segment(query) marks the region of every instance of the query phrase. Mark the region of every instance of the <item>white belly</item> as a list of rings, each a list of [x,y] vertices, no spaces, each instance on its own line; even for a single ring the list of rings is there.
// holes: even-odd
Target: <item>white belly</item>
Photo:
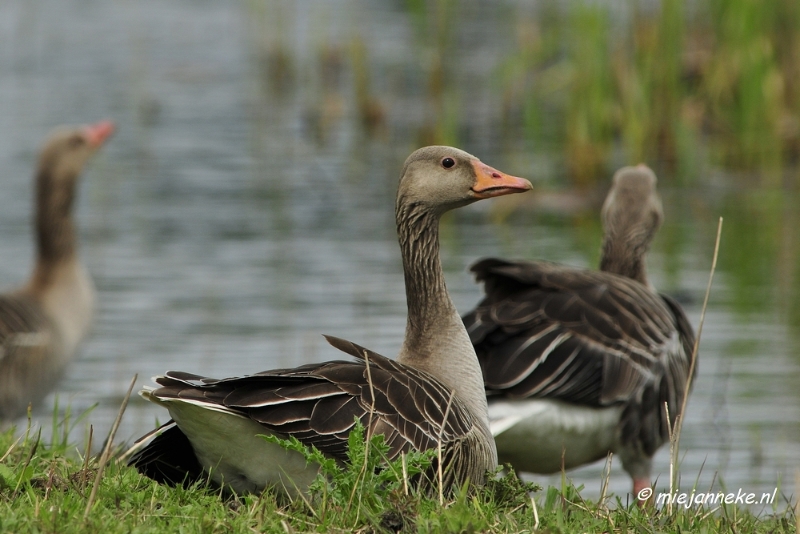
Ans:
[[[209,473],[212,480],[219,484],[229,486],[237,493],[259,493],[266,487],[270,486],[291,496],[305,493],[319,471],[318,464],[307,464],[305,458],[297,452],[287,450],[276,444],[270,443],[258,435],[270,434],[269,430],[248,418],[175,399],[159,399],[159,403],[167,407],[171,416],[190,441],[201,466]]]
[[[545,399],[489,400],[490,427],[496,441],[499,463],[511,463],[515,470],[544,474],[561,471],[563,456],[566,469],[592,462],[605,457],[609,451],[614,449],[617,442],[617,429],[622,407],[594,408],[574,405],[557,400]]]

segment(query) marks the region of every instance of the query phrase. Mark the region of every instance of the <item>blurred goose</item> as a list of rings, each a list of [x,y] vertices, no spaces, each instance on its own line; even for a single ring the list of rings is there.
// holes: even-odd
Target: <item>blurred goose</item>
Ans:
[[[131,464],[147,477],[170,484],[208,479],[237,493],[259,492],[270,486],[291,496],[305,491],[318,473],[318,465],[307,465],[303,457],[266,441],[258,435],[292,436],[340,461],[346,461],[348,435],[358,417],[370,435],[383,434],[390,448],[388,458],[395,458],[403,451],[431,449],[441,440],[445,487],[483,483],[486,471],[496,467],[496,451],[489,428],[486,400],[480,368],[465,328],[447,292],[439,258],[438,222],[443,212],[486,198],[530,190],[529,181],[503,174],[456,148],[436,146],[416,150],[405,162],[397,193],[396,220],[405,276],[408,315],[405,339],[396,360],[391,360],[348,341],[327,336],[333,346],[353,357],[356,361],[337,361],[263,372],[250,376],[217,380],[181,372],[169,372],[154,379],[159,388],[142,390],[141,396],[169,410],[172,421],[140,439],[127,454]]]
[[[663,218],[654,172],[643,165],[618,170],[602,210],[604,237],[600,272],[540,261],[536,262],[483,259],[471,267],[477,279],[485,284],[485,298],[463,318],[481,364],[489,403],[491,430],[496,439],[499,461],[522,471],[545,474],[559,471],[570,468],[601,459],[613,450],[633,480],[634,495],[650,484],[652,457],[660,446],[668,441],[669,430],[682,406],[694,342],[693,330],[679,304],[666,295],[660,295],[648,284],[644,257]],[[665,414],[664,402],[669,408],[669,422]]]
[[[25,413],[28,405],[38,403],[55,387],[89,327],[93,312],[94,296],[93,284],[78,255],[72,210],[78,177],[85,164],[113,132],[114,126],[109,122],[101,122],[93,125],[76,128],[57,129],[46,142],[40,155],[36,176],[36,206],[35,223],[37,254],[34,271],[28,283],[18,290],[0,295],[0,423],[8,424]]]

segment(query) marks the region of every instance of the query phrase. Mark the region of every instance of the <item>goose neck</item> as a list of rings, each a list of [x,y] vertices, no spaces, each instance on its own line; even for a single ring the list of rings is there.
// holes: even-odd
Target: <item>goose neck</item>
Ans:
[[[412,206],[408,211],[398,213],[398,229],[404,272],[408,311],[408,327],[414,334],[418,334],[431,324],[440,322],[443,318],[456,310],[448,295],[439,256],[439,232],[437,215]]]
[[[77,175],[62,176],[56,177],[51,169],[44,168],[39,171],[36,182],[36,209],[35,222],[37,246],[37,263],[41,266],[53,265],[70,260],[74,257],[76,249],[76,234],[72,215],[75,193],[75,186]]]
[[[488,429],[488,411],[481,372],[475,352],[462,321],[448,293],[439,257],[438,213],[428,211],[417,205],[404,206],[399,204],[397,212],[398,231],[405,277],[408,312],[405,340],[397,361],[427,371],[448,386],[465,403]]]
[[[624,276],[637,281],[645,285],[649,284],[647,277],[645,257],[647,251],[639,246],[623,246],[616,240],[610,238],[606,238],[603,245],[600,266],[601,271],[608,272]]]

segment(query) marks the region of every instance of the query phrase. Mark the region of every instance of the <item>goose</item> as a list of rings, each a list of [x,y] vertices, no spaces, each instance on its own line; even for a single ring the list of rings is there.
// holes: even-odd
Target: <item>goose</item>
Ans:
[[[670,428],[681,411],[695,342],[693,330],[680,305],[673,298],[656,292],[646,277],[645,256],[663,217],[655,173],[644,165],[619,169],[602,208],[604,231],[600,271],[576,268],[543,261],[511,261],[490,258],[478,261],[470,268],[486,291],[483,300],[463,319],[480,361],[489,402],[490,426],[496,441],[500,464],[510,463],[517,471],[547,474],[589,463],[615,452],[633,482],[633,495],[650,485],[653,454],[669,439]]]
[[[358,418],[369,435],[383,434],[389,447],[388,459],[396,458],[401,452],[441,447],[444,488],[483,484],[486,472],[497,467],[495,444],[490,433],[482,376],[476,355],[459,315],[447,292],[439,257],[438,223],[443,212],[486,198],[527,191],[532,187],[527,180],[503,174],[467,153],[452,147],[430,146],[411,153],[403,167],[396,200],[396,221],[405,279],[408,314],[404,340],[395,361],[348,341],[326,335],[329,344],[356,359],[352,361],[335,361],[218,380],[182,372],[169,372],[153,379],[159,387],[142,389],[140,396],[169,410],[171,421],[139,439],[125,455],[139,472],[157,481],[171,485],[207,480],[237,494],[259,493],[269,486],[290,497],[306,492],[319,471],[318,465],[307,465],[304,456],[263,439],[260,435],[291,436],[337,460],[346,461],[348,435]]]
[[[25,413],[29,405],[38,403],[56,386],[90,325],[94,304],[94,288],[87,271],[78,255],[76,234],[72,213],[78,177],[84,166],[115,130],[112,122],[104,121],[89,126],[57,128],[43,145],[36,172],[35,219],[36,257],[34,270],[28,282],[16,290],[0,295],[0,424],[7,425]]]

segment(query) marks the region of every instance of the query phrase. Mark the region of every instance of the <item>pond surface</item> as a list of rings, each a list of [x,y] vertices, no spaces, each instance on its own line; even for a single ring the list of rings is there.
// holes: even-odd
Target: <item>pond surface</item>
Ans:
[[[321,337],[322,332],[349,339],[392,357],[398,351],[405,325],[405,296],[393,215],[394,191],[403,160],[424,139],[437,105],[428,95],[429,49],[401,3],[351,2],[201,2],[193,1],[7,0],[0,18],[0,161],[4,167],[0,214],[0,281],[5,288],[23,282],[32,266],[31,175],[39,144],[52,126],[115,119],[120,130],[85,173],[77,212],[84,258],[97,286],[99,307],[93,330],[57,393],[76,415],[96,404],[88,418],[98,436],[107,434],[131,377],[138,372],[137,389],[169,368],[213,376],[231,376],[341,357]],[[743,178],[708,171],[692,189],[677,189],[668,174],[660,176],[666,219],[648,263],[653,283],[663,291],[680,297],[696,328],[708,277],[718,216],[726,217],[720,259],[702,337],[699,372],[681,441],[682,486],[717,487],[793,495],[800,479],[800,351],[800,212],[796,193],[751,189]],[[531,178],[538,191],[525,197],[483,202],[450,215],[443,221],[442,254],[449,289],[459,310],[468,311],[482,294],[467,272],[467,265],[486,255],[546,259],[584,266],[597,265],[600,237],[598,195],[572,196],[557,162],[556,148],[526,149],[520,134],[503,123],[497,69],[514,43],[507,30],[518,8],[510,2],[495,10],[465,1],[452,39],[459,47],[451,56],[449,92],[459,122],[450,129],[460,146],[506,172]],[[132,440],[166,419],[166,412],[135,397],[124,416],[117,440]],[[601,463],[568,473],[590,498],[600,494]],[[662,488],[668,481],[668,450],[657,455],[654,474]],[[610,489],[622,496],[629,488],[629,478],[615,465]],[[53,396],[34,415],[48,429]],[[73,431],[75,441],[83,441],[84,422]],[[359,71],[371,81],[367,89],[358,81]],[[534,477],[555,485],[559,477]]]

